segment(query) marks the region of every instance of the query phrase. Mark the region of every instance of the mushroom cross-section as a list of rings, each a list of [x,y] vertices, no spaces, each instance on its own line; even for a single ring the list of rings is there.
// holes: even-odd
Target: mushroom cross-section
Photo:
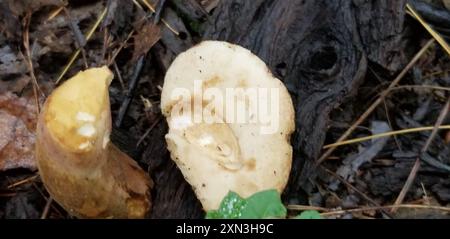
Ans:
[[[169,68],[165,78],[161,101],[161,109],[167,120],[169,129],[166,139],[171,156],[181,170],[185,178],[191,185],[205,210],[217,209],[224,196],[230,191],[234,191],[243,197],[247,197],[259,191],[270,189],[275,189],[281,192],[287,183],[291,167],[292,149],[289,139],[295,128],[293,104],[289,94],[283,83],[272,75],[265,63],[247,49],[226,42],[212,41],[205,41],[178,56]]]

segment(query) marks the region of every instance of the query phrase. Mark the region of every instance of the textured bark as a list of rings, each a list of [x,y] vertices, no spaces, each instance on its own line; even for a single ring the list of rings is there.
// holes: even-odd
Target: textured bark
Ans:
[[[355,92],[365,76],[369,61],[390,71],[395,71],[403,67],[406,57],[402,53],[404,25],[404,0],[304,0],[222,0],[211,18],[212,23],[207,28],[204,39],[213,39],[224,40],[244,46],[262,58],[289,89],[295,105],[297,130],[293,138],[294,160],[287,197],[295,197],[308,177],[313,173],[314,162],[320,155],[326,134],[330,112]],[[154,202],[155,217],[198,217],[200,208],[192,192],[180,176],[179,172],[168,159],[167,151],[162,147],[148,152],[164,151],[163,155],[146,155],[154,160],[159,157],[163,158],[163,166],[158,170],[160,174],[155,181],[156,198]],[[159,138],[155,138],[155,143],[163,139],[164,129]]]

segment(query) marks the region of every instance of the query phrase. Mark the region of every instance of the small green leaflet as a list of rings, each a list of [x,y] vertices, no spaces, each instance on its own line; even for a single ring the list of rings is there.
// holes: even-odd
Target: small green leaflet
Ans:
[[[219,210],[209,211],[206,216],[207,219],[256,219],[279,218],[286,218],[287,211],[281,201],[279,193],[275,190],[267,190],[255,194],[246,199],[233,192],[229,192],[227,196],[222,200]]]
[[[241,213],[243,209],[247,205],[247,201],[239,196],[238,194],[233,192],[229,192],[225,198],[222,201],[219,209],[217,210],[207,212],[206,218],[209,219],[237,219],[241,217]]]
[[[282,205],[281,199],[279,193],[275,190],[267,190],[269,191],[264,191],[256,193],[247,199],[247,203],[246,207],[242,211],[242,217],[240,218],[251,219],[276,218],[286,218],[287,211],[283,204]]]
[[[301,214],[294,218],[297,219],[322,219],[322,218],[319,212],[318,211],[310,210],[309,211],[305,211],[301,213]]]

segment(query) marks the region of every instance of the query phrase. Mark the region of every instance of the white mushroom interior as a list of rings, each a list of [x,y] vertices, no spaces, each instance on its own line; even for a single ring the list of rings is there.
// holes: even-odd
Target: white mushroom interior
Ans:
[[[205,41],[178,56],[167,72],[162,92],[161,107],[169,125],[169,131],[166,138],[171,156],[181,170],[184,176],[194,189],[205,210],[217,209],[222,199],[229,191],[233,191],[245,197],[266,189],[276,189],[281,192],[287,183],[290,171],[292,158],[292,148],[290,144],[290,136],[294,130],[294,112],[291,98],[282,82],[273,76],[263,61],[249,51],[239,46],[217,41]]]

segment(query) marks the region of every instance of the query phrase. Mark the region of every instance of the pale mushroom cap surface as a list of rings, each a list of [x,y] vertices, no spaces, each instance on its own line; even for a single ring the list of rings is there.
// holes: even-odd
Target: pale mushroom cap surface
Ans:
[[[282,192],[288,180],[292,161],[292,147],[290,143],[290,137],[295,128],[293,104],[290,95],[282,82],[274,77],[264,62],[245,48],[225,42],[215,41],[205,41],[200,44],[179,55],[172,64],[165,77],[161,101],[161,109],[169,124],[169,133],[165,136],[171,156],[181,170],[185,178],[192,186],[204,209],[209,210],[217,209],[225,195],[231,190],[246,198],[257,192],[268,189],[275,189]],[[186,101],[185,98],[174,97],[182,89],[191,93],[189,100],[200,103],[202,109],[211,108],[221,123],[216,122],[209,124],[204,121],[204,112],[200,113],[201,122],[197,121],[198,111],[193,110],[192,114],[181,117],[174,112],[181,103]],[[237,120],[237,109],[234,118],[229,115],[227,106],[239,104],[244,107],[246,114],[243,121]],[[222,102],[223,107],[210,107],[217,98],[206,98],[205,91],[212,90],[223,95]],[[227,98],[228,90],[235,90],[233,98]],[[257,99],[251,92],[257,92]],[[260,111],[260,107],[267,110]]]

